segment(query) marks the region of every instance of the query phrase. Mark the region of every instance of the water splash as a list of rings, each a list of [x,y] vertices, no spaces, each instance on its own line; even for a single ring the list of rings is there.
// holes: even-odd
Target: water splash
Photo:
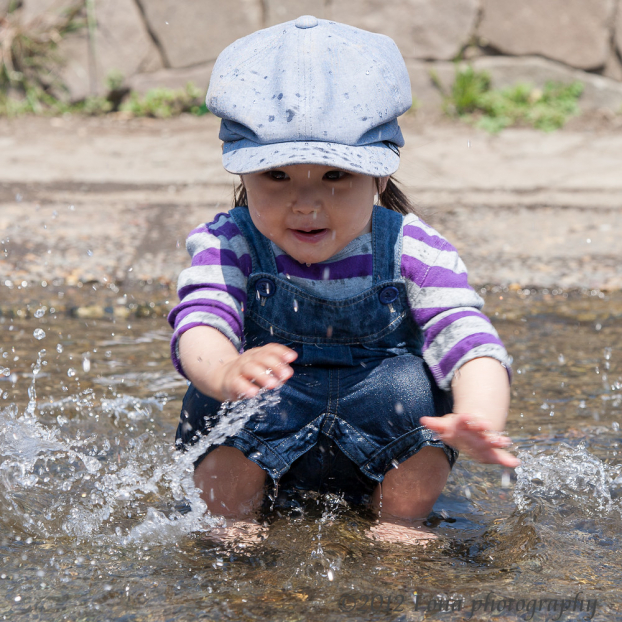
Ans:
[[[317,499],[324,503],[324,509],[320,518],[315,521],[318,526],[318,532],[315,537],[317,545],[311,553],[311,559],[315,561],[309,566],[308,570],[312,572],[314,570],[320,575],[332,582],[335,578],[335,574],[341,570],[343,559],[341,555],[333,555],[327,554],[322,544],[323,527],[332,524],[348,507],[347,502],[339,495],[327,493]]]
[[[595,514],[602,516],[614,510],[622,514],[622,505],[617,499],[617,491],[622,485],[622,465],[610,466],[588,452],[584,444],[574,447],[562,442],[553,453],[544,453],[543,449],[519,452],[520,466],[516,468],[517,481],[514,490],[514,500],[519,510],[526,510],[535,498],[553,506],[570,505],[587,515]]]
[[[81,439],[81,418],[58,420],[59,425],[44,424],[37,419],[34,381],[42,363],[43,350],[34,366],[29,405],[21,416],[15,404],[0,410],[0,527],[2,531],[55,539],[67,538],[125,546],[147,542],[165,544],[195,532],[205,532],[220,524],[220,519],[206,514],[206,506],[193,482],[194,462],[212,444],[217,444],[238,431],[251,416],[267,406],[279,403],[279,390],[268,391],[248,400],[223,404],[221,419],[211,432],[185,452],[177,451],[166,438],[158,438],[155,432],[148,431],[136,437],[118,436],[111,439],[94,434]],[[84,406],[118,418],[137,419],[148,417],[154,407],[162,410],[165,400],[152,398],[142,400],[128,396],[116,396],[95,407],[90,394],[53,404],[47,403],[41,411],[47,412],[84,401]],[[72,427],[78,429],[73,438],[70,434]]]

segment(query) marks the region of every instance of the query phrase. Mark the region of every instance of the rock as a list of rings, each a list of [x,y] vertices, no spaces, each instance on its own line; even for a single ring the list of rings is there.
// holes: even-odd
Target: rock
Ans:
[[[517,58],[498,56],[476,58],[472,64],[475,69],[488,71],[491,76],[493,88],[502,88],[520,82],[530,83],[542,88],[548,80],[567,84],[578,80],[584,84],[584,90],[579,102],[582,109],[608,109],[615,112],[619,111],[622,104],[622,84],[606,77],[569,68],[560,63],[537,57],[529,57]]]
[[[11,0],[0,0],[0,18],[4,17],[8,12],[9,6]]]
[[[105,309],[100,305],[92,305],[88,306],[84,306],[76,307],[71,310],[71,316],[82,319],[100,319],[105,317],[106,315]]]
[[[264,0],[265,12],[265,20],[266,26],[270,26],[295,19],[302,15],[312,15],[319,18],[325,18],[325,0]]]
[[[22,7],[21,20],[23,24],[29,24],[32,20],[41,18],[46,14],[51,12],[55,13],[64,6],[66,6],[66,3],[59,2],[59,0],[23,0]]]
[[[330,4],[330,18],[368,30],[385,34],[394,39],[405,58],[449,60],[457,56],[469,40],[477,18],[479,0],[395,0],[391,2],[385,2],[373,0],[333,0]]]
[[[445,61],[431,62],[407,59],[406,64],[410,79],[413,96],[418,106],[423,109],[430,109],[439,110],[443,99],[443,92],[448,93],[454,80],[455,72],[455,68],[453,63]],[[438,87],[432,75],[436,76],[442,87],[442,92]]]
[[[603,72],[603,76],[622,82],[622,63],[618,57],[614,48],[610,53],[604,68]]]
[[[167,67],[176,68],[186,67],[215,60],[219,54],[228,44],[263,27],[262,19],[261,2],[253,0],[229,0],[224,7],[220,0],[140,0],[148,26],[161,46]]]
[[[127,82],[127,85],[130,89],[139,93],[143,94],[152,89],[159,88],[166,88],[176,90],[184,88],[188,82],[192,82],[200,89],[206,92],[214,62],[209,62],[194,67],[178,69],[163,69],[155,72],[134,74]]]
[[[615,0],[521,0],[484,0],[483,17],[477,33],[483,42],[506,54],[519,55],[537,54],[583,69],[595,69],[605,65],[609,49],[610,30]]]
[[[108,90],[108,78],[112,72],[118,73],[126,79],[138,72],[155,71],[163,66],[160,55],[147,30],[139,10],[134,0],[108,0],[96,3],[96,17],[97,21],[96,48],[97,60],[94,77],[90,71],[90,52],[86,28],[68,35],[59,43],[58,54],[66,61],[60,75],[68,88],[70,101],[78,101],[91,94],[105,95]],[[47,0],[25,0],[24,10],[29,19],[36,19],[59,9],[59,1],[51,2]],[[66,7],[68,2],[63,2],[62,6]]]

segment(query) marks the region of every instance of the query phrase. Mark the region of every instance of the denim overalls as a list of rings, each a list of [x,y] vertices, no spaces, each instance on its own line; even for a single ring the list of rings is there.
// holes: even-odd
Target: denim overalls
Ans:
[[[256,229],[245,206],[229,212],[249,244],[253,268],[247,282],[247,306],[244,312],[245,349],[277,341],[297,351],[293,377],[280,389],[280,401],[249,418],[242,430],[221,444],[236,447],[270,474],[274,481],[320,492],[343,492],[353,500],[366,498],[387,471],[428,445],[443,448],[452,467],[458,453],[435,438],[434,433],[418,424],[421,416],[440,416],[451,411],[451,396],[439,389],[421,356],[422,334],[411,317],[405,284],[400,272],[402,215],[376,205],[372,215],[373,286],[354,297],[334,300],[320,298],[298,287],[278,272],[270,241]],[[190,387],[184,399],[176,441],[182,447],[197,441],[197,433],[206,434],[216,424],[221,404]]]

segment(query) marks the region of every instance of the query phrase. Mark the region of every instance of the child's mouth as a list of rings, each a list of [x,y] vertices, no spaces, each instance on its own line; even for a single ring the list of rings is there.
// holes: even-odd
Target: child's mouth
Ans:
[[[316,242],[320,240],[330,231],[326,228],[321,229],[305,230],[296,229],[292,229],[292,233],[298,240],[306,242]]]

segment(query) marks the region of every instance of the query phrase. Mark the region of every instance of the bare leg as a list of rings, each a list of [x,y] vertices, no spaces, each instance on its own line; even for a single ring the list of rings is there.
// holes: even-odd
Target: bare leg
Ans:
[[[422,448],[419,452],[388,472],[383,481],[376,489],[373,496],[373,506],[380,514],[380,523],[370,530],[372,536],[377,539],[392,542],[414,542],[433,538],[430,534],[423,529],[422,524],[432,509],[443,489],[450,471],[448,460],[442,449],[430,446]]]
[[[194,471],[194,484],[202,490],[201,496],[211,514],[220,515],[233,520],[227,521],[227,525],[223,530],[214,531],[211,535],[226,542],[241,541],[250,542],[257,541],[261,527],[252,521],[252,515],[258,508],[263,498],[266,473],[257,464],[246,458],[240,450],[226,446],[220,446],[205,457]]]
[[[212,514],[235,518],[240,518],[254,512],[259,506],[262,500],[266,474],[257,464],[246,458],[242,452],[236,448],[225,446],[220,446],[203,459],[196,469],[194,475],[194,484],[202,490],[201,496]]]

